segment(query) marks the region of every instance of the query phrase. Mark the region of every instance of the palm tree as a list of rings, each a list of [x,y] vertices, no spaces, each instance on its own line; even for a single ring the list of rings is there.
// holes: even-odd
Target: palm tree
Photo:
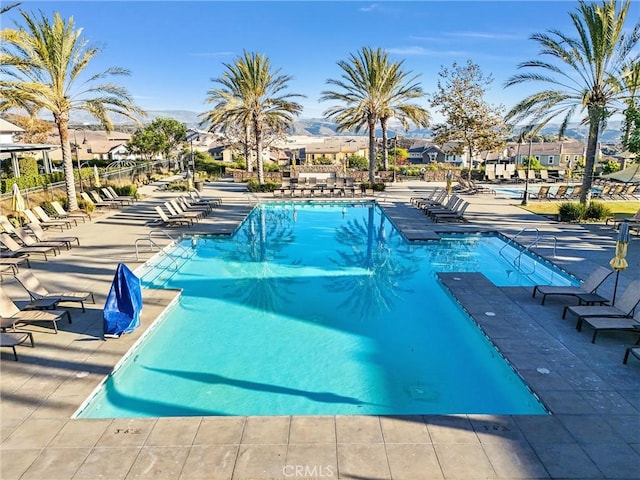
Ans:
[[[409,73],[401,70],[403,61],[389,64],[389,69],[387,73],[388,77],[385,83],[387,89],[386,102],[386,107],[383,111],[380,117],[380,122],[382,134],[383,156],[383,164],[385,172],[389,168],[387,138],[388,128],[388,121],[392,118],[399,120],[406,132],[409,128],[411,122],[425,128],[429,126],[429,112],[424,108],[416,104],[408,103],[412,100],[424,97],[424,93],[421,87],[415,83],[419,75],[408,78]]]
[[[336,122],[338,126],[338,131],[355,130],[356,134],[366,126],[369,134],[369,182],[375,182],[375,128],[380,118],[389,111],[385,96],[389,90],[386,86],[385,82],[388,77],[389,66],[388,55],[379,48],[375,50],[365,46],[358,54],[351,54],[349,61],[339,61],[338,65],[342,70],[341,79],[328,79],[326,83],[338,87],[340,91],[322,91],[320,101],[336,101],[340,104],[331,107],[324,112],[324,116]]]
[[[630,137],[632,133],[634,125],[633,119],[637,116],[640,108],[638,99],[638,95],[640,88],[640,61],[637,59],[628,64],[623,67],[623,81],[626,89],[624,101],[626,106],[625,111],[625,124],[623,128],[623,136],[622,143],[626,148],[629,143]]]
[[[44,110],[51,112],[59,134],[68,200],[70,211],[78,208],[74,179],[69,133],[70,114],[74,111],[86,111],[98,120],[106,131],[111,131],[113,126],[109,116],[113,113],[138,121],[136,115],[143,116],[144,112],[134,105],[126,89],[113,83],[98,83],[112,75],[128,75],[129,71],[114,67],[88,77],[83,76],[92,59],[100,53],[100,49],[91,46],[81,36],[82,29],[76,30],[73,17],[66,21],[56,12],[52,22],[42,13],[39,19],[20,11],[26,27],[17,24],[15,29],[3,29],[0,33],[0,62],[4,76],[0,81],[0,112],[19,107],[30,112]]]
[[[302,106],[290,99],[296,97],[305,97],[303,95],[284,92],[292,77],[280,74],[280,69],[272,71],[269,59],[263,55],[245,52],[232,64],[224,64],[226,69],[222,77],[211,80],[220,87],[209,90],[206,103],[213,104],[213,109],[202,114],[203,124],[208,123],[210,131],[238,124],[251,129],[257,161],[259,183],[264,185],[264,173],[262,153],[264,131],[268,128],[278,131],[283,130],[291,125],[294,115],[298,115],[302,110]]]
[[[617,0],[606,0],[599,4],[588,4],[581,0],[576,12],[569,14],[577,33],[577,39],[557,30],[532,35],[531,39],[540,44],[541,54],[551,57],[549,62],[539,59],[520,63],[519,68],[530,68],[534,71],[513,76],[506,83],[506,87],[532,81],[552,84],[551,88],[529,96],[517,104],[507,115],[507,119],[516,122],[526,122],[530,125],[542,126],[559,116],[563,116],[559,134],[563,134],[571,118],[577,113],[587,114],[583,121],[589,126],[584,177],[580,202],[585,204],[589,202],[599,134],[610,115],[617,111],[625,91],[622,76],[623,66],[639,56],[633,51],[640,38],[640,22],[635,25],[629,34],[625,34],[625,23],[631,0],[625,0],[618,9]]]

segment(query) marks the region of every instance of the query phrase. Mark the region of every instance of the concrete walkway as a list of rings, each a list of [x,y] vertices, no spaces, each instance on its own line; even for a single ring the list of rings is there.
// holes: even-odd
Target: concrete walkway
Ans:
[[[69,418],[159,314],[179,296],[177,291],[145,290],[142,326],[132,334],[116,340],[102,340],[102,308],[117,264],[123,262],[134,269],[155,253],[148,250],[150,230],[154,244],[165,245],[182,233],[231,234],[257,201],[273,201],[272,195],[248,195],[242,185],[220,182],[205,185],[204,196],[223,197],[223,206],[191,229],[165,229],[149,224],[156,217],[153,207],[178,194],[144,187],[145,199],[119,210],[107,211],[65,233],[80,237],[81,245],[47,262],[33,258],[33,270],[44,283],[58,289],[92,290],[97,300],[85,313],[72,307],[73,324],[62,323],[57,336],[48,327],[28,326],[34,333],[36,348],[18,347],[19,363],[3,348],[0,384],[1,402],[0,478],[5,479],[280,479],[294,478],[409,479],[523,479],[546,478],[607,479],[640,478],[640,362],[630,359],[628,366],[621,363],[625,345],[635,341],[636,335],[603,333],[593,345],[590,333],[576,332],[574,322],[560,318],[567,299],[549,299],[544,307],[531,296],[531,289],[496,287],[480,274],[440,274],[441,280],[552,412],[547,416],[436,415],[392,417],[366,416],[208,417],[83,420]],[[376,199],[408,238],[434,238],[451,231],[497,231],[511,236],[525,227],[549,236],[536,252],[582,279],[597,265],[607,266],[615,247],[615,232],[609,227],[560,224],[523,211],[514,201],[483,194],[465,197],[470,203],[467,224],[433,224],[407,200],[431,185],[421,182],[405,182],[393,185]],[[635,236],[627,249],[630,267],[620,274],[619,293],[639,274],[640,240]],[[27,301],[23,288],[6,275],[1,287],[15,300]],[[609,281],[602,291],[608,297],[614,290]],[[551,234],[558,242],[554,253]]]

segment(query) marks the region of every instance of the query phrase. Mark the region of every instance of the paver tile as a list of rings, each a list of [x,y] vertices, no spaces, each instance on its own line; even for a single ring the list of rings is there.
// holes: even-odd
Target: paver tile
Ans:
[[[238,445],[198,445],[190,448],[188,455],[180,476],[180,480],[231,480],[238,452]]]
[[[290,435],[289,442],[292,444],[317,443],[336,443],[336,432],[335,417],[331,416],[291,416]]]

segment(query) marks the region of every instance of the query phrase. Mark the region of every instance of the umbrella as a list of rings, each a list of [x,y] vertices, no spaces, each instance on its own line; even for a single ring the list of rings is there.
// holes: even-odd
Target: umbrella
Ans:
[[[98,169],[96,165],[95,164],[93,169],[94,177],[94,185],[95,187],[99,187],[101,186],[99,174]]]
[[[25,208],[25,201],[16,182],[13,185],[12,210],[16,212],[22,212]]]
[[[446,176],[446,187],[447,195],[451,195],[452,187],[452,174],[451,170],[448,170],[446,173],[445,178]]]
[[[621,271],[627,268],[628,264],[627,259],[626,261],[627,248],[630,238],[629,227],[628,222],[625,221],[620,224],[616,246],[616,251],[615,255],[610,262],[610,266],[616,271],[616,277],[614,289],[612,305],[615,305],[615,300],[618,283],[618,278]]]

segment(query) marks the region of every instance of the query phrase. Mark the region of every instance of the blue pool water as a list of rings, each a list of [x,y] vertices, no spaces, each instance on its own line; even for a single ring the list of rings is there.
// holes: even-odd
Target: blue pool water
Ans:
[[[156,324],[77,415],[84,418],[213,415],[379,414],[545,414],[544,409],[523,382],[435,278],[438,271],[480,271],[498,285],[569,284],[572,278],[507,246],[498,236],[450,236],[439,242],[408,243],[375,205],[370,203],[321,205],[309,204],[275,204],[256,208],[232,238],[187,238],[168,256],[158,257],[156,265],[137,271],[146,287],[183,288],[181,300]]]

